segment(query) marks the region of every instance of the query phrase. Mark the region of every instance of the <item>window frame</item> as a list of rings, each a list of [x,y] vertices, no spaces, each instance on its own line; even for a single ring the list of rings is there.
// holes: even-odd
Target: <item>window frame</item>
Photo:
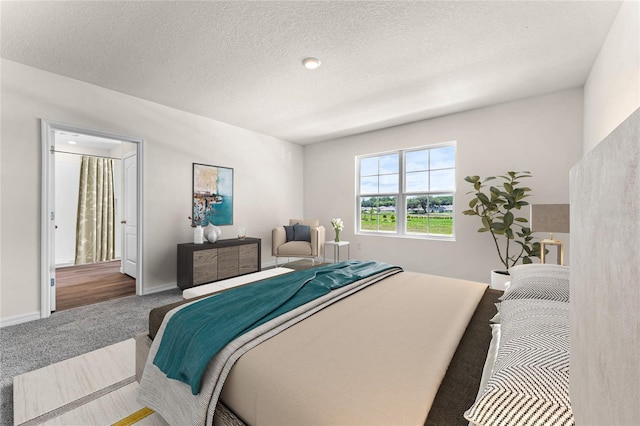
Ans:
[[[356,156],[356,179],[355,197],[356,209],[355,213],[356,235],[361,235],[404,238],[455,241],[455,232],[456,222],[455,217],[457,169],[457,141],[451,141],[434,144],[361,155]],[[431,155],[431,150],[451,146],[454,150],[454,160],[453,167],[434,169],[428,168],[429,178],[432,171],[453,169],[453,190],[425,191],[406,191],[407,178],[406,153],[427,150]],[[429,196],[452,196],[452,231],[451,235],[411,232],[407,232],[407,200],[411,197],[424,195]],[[379,192],[371,194],[361,192],[361,164],[363,159],[372,158],[377,158],[394,154],[398,154],[398,193],[383,193]],[[395,211],[396,219],[396,231],[366,230],[361,228],[362,222],[362,198],[396,197]],[[429,213],[427,213],[427,221],[429,221]],[[430,156],[428,164],[430,168]],[[378,170],[377,176],[381,176]]]

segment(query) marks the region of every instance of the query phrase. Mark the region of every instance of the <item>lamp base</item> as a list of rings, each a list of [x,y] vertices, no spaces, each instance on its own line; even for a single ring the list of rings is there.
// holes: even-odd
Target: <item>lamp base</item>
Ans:
[[[542,264],[546,263],[545,260],[546,245],[553,245],[557,247],[557,265],[564,265],[564,256],[563,243],[561,240],[547,239],[543,239],[540,243],[540,259]]]

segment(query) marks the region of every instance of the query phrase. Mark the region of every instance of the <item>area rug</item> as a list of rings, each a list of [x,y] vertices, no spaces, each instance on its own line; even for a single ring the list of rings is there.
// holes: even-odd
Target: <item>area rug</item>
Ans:
[[[100,425],[165,424],[164,420],[156,414],[136,401],[138,385],[135,381],[135,340],[128,340],[14,377],[14,424],[23,426],[60,424],[65,425],[85,424]]]
[[[130,339],[140,332],[148,328],[148,312],[153,308],[177,301],[182,299],[181,291],[176,289],[145,296],[131,296],[51,314],[49,318],[2,328],[0,330],[1,355],[0,384],[1,388],[0,395],[1,402],[0,425],[13,425],[13,377],[120,342]]]

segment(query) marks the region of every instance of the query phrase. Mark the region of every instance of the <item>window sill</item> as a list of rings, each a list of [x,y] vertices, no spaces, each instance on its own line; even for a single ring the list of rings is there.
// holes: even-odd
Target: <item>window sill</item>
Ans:
[[[369,236],[387,238],[411,239],[418,240],[428,240],[437,241],[454,242],[456,241],[455,236],[426,235],[414,234],[400,234],[389,232],[390,233],[376,232],[357,231],[354,235],[361,236]]]

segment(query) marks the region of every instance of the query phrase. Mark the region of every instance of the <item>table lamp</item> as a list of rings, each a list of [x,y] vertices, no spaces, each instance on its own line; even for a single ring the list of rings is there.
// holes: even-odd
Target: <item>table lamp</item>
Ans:
[[[570,230],[570,208],[569,204],[531,204],[531,228],[532,232],[549,232],[551,236],[547,239],[543,239],[540,243],[540,255],[541,263],[545,263],[545,256],[546,246],[551,245],[557,246],[557,262],[560,266],[564,264],[564,259],[563,242],[560,240],[555,240],[553,236],[553,232],[562,233],[568,233]]]

